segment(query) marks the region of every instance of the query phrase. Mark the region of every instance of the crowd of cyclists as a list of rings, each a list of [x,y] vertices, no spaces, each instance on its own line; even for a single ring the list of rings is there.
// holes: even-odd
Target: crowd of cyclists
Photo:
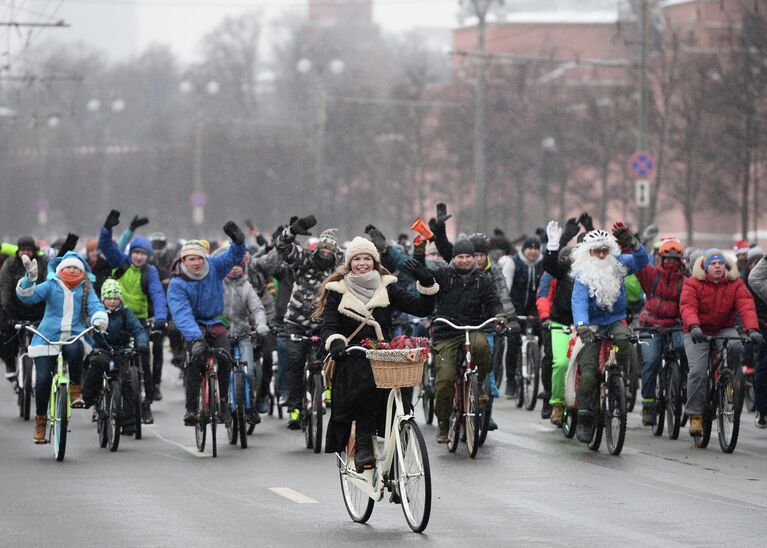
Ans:
[[[26,235],[2,246],[0,277],[0,355],[6,366],[5,378],[18,390],[18,356],[26,353],[35,360],[35,443],[44,443],[52,373],[58,352],[36,335],[25,349],[16,324],[31,321],[48,340],[64,340],[93,326],[96,331],[62,350],[70,371],[72,408],[91,408],[100,400],[101,374],[117,349],[132,348],[142,357],[143,395],[131,388],[127,363],[116,363],[125,389],[122,397],[141,398],[140,417],[132,417],[134,406],[124,406],[123,434],[133,435],[135,419],[153,424],[152,405],[162,400],[165,338],[169,340],[173,364],[182,370],[186,395],[184,425],[197,425],[200,377],[212,348],[232,356],[230,337],[236,337],[255,401],[246,421],[258,425],[272,394],[288,412],[287,428],[303,429],[305,363],[313,347],[336,363],[324,398],[330,409],[325,452],[343,451],[355,426],[354,461],[360,472],[375,462],[370,439],[383,428],[387,392],[376,388],[366,356],[346,349],[368,340],[387,341],[402,333],[430,337],[436,373],[434,403],[437,443],[448,443],[455,377],[464,353],[464,332],[428,320],[441,317],[459,325],[477,325],[495,317],[494,329],[470,333],[472,356],[483,387],[479,401],[518,396],[523,328],[535,334],[541,348],[541,416],[561,428],[567,413],[568,374],[575,340],[579,375],[576,391],[577,439],[588,444],[594,434],[602,341],[610,339],[619,369],[627,371],[634,346],[641,357],[641,424],[652,427],[657,422],[658,373],[663,362],[665,335],[682,367],[690,436],[700,436],[704,428],[707,372],[711,350],[729,336],[728,363],[742,387],[752,389],[756,428],[767,428],[767,259],[761,248],[740,240],[733,250],[685,248],[678,239],[661,237],[653,225],[639,235],[620,222],[607,229],[596,228],[588,213],[561,223],[552,220],[533,235],[511,240],[500,230],[447,238],[450,216],[445,205],[439,203],[426,231],[429,237],[389,239],[373,224],[349,241],[340,242],[336,228],[325,228],[314,238],[315,216],[295,217],[269,235],[262,234],[248,220],[245,232],[231,220],[224,225],[222,241],[194,239],[171,245],[163,233],[138,234],[150,220],[136,215],[118,237],[113,231],[120,223],[120,211],[110,211],[95,238],[84,242],[73,233],[49,246]],[[219,395],[226,401],[231,363],[225,358],[218,362]],[[505,353],[493,352],[502,338],[507,342]],[[222,421],[228,421],[229,405],[222,405]],[[639,343],[632,335],[640,331],[646,334]],[[311,346],[311,336],[319,336],[319,345]],[[489,431],[498,428],[490,416]]]

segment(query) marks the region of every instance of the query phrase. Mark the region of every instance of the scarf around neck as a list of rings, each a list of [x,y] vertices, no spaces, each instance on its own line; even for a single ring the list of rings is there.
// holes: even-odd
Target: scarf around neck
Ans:
[[[374,270],[359,276],[352,273],[348,273],[344,276],[344,280],[351,293],[360,300],[363,304],[367,304],[370,300],[375,292],[382,282],[381,274]]]
[[[65,284],[68,289],[72,290],[83,281],[85,275],[83,271],[79,271],[73,274],[71,273],[65,272],[62,270],[58,275],[59,279]]]
[[[205,259],[203,268],[200,274],[197,275],[193,274],[183,262],[180,263],[180,267],[183,274],[187,277],[192,280],[197,281],[201,280],[207,276],[209,272],[209,263]]]

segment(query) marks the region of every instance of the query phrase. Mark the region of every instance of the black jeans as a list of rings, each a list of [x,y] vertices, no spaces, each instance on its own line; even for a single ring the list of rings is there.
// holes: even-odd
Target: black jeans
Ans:
[[[109,353],[96,349],[88,357],[89,366],[84,376],[81,390],[86,406],[89,407],[97,402],[101,394],[103,373],[108,367],[110,359]],[[131,381],[129,363],[122,357],[118,356],[115,360],[119,376],[123,402],[126,404],[122,406],[122,418],[128,425],[135,421],[134,410],[135,395]]]
[[[57,368],[57,356],[39,356],[34,358],[36,374],[35,399],[36,415],[41,416],[47,415],[53,376],[56,372]],[[69,378],[72,385],[80,385],[84,355],[84,347],[81,340],[69,345],[62,346],[62,353],[67,363],[69,374]]]
[[[274,334],[270,333],[259,338],[259,345],[257,349],[254,349],[254,362],[259,355],[262,360],[262,371],[261,384],[257,392],[259,400],[269,393],[269,387],[273,374],[273,352],[275,345],[275,339]]]
[[[190,357],[186,367],[186,410],[194,412],[198,410],[198,399],[200,391],[201,377],[203,371],[206,364],[206,359],[197,359]],[[231,365],[228,359],[219,359],[217,372],[219,385],[219,396],[223,407],[228,399],[229,374],[231,369]],[[228,332],[225,332],[217,336],[206,335],[205,340],[211,348],[218,348],[224,350],[231,356],[231,349]],[[189,350],[191,353],[191,344],[189,344]]]

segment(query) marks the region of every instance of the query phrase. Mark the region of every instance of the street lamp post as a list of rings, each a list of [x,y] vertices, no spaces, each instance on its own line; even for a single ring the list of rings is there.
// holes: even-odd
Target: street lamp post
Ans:
[[[325,142],[327,119],[327,90],[324,76],[326,68],[334,75],[340,75],[344,70],[345,66],[342,60],[335,59],[326,64],[314,64],[310,59],[303,58],[297,62],[296,69],[300,74],[307,75],[314,70],[317,74],[317,115],[316,123],[314,171],[315,171],[314,193],[315,203],[319,211],[323,210],[323,196],[325,176]]]
[[[548,136],[541,141],[542,156],[541,173],[541,195],[543,206],[544,214],[546,218],[550,218],[549,207],[549,194],[551,191],[553,177],[556,172],[554,162],[557,149],[557,144],[555,138]]]
[[[209,81],[202,88],[187,80],[183,80],[179,85],[180,93],[187,95],[197,91],[197,105],[195,117],[193,171],[193,192],[190,197],[194,225],[199,226],[204,223],[204,210],[207,204],[207,196],[204,190],[202,171],[202,156],[203,134],[205,122],[201,106],[201,100],[204,94],[211,96],[217,95],[220,89],[219,83],[214,80]]]

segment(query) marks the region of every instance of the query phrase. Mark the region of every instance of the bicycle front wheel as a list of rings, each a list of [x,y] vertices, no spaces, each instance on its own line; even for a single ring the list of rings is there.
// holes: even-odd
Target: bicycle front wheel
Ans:
[[[605,423],[607,447],[610,454],[617,455],[621,453],[625,439],[627,415],[626,402],[625,385],[622,378],[616,375],[611,375],[608,380],[608,389],[606,397],[606,410],[603,406],[603,415]]]
[[[33,360],[28,356],[24,356],[22,359],[22,369],[23,387],[21,396],[22,404],[21,414],[24,421],[30,420],[32,393],[33,395],[32,378]]]
[[[235,414],[236,418],[236,425],[233,424],[233,428],[236,426],[241,448],[247,448],[248,442],[247,443],[245,408],[246,397],[245,374],[243,369],[242,374],[235,374],[235,380],[234,393],[236,405],[236,410]],[[254,401],[252,405],[256,405]]]
[[[527,347],[527,369],[528,377],[527,400],[525,406],[528,411],[534,410],[537,404],[539,383],[540,383],[541,363],[540,349],[536,343],[530,342]]]
[[[218,379],[213,375],[208,375],[208,382],[209,399],[210,411],[211,443],[212,456],[217,458],[217,443],[216,432],[218,419],[221,413],[221,403],[218,394]]]
[[[354,522],[359,523],[366,523],[372,514],[374,503],[375,501],[369,497],[350,480],[347,472],[355,465],[352,457],[345,468],[339,460],[339,474],[341,489],[345,506],[349,515]]]
[[[118,448],[120,439],[120,432],[121,396],[119,379],[110,381],[111,390],[107,392],[106,415],[107,446],[111,452],[115,452]]]
[[[739,388],[732,375],[726,374],[720,377],[717,386],[718,407],[717,414],[718,437],[721,450],[726,453],[733,453],[738,440],[740,419],[740,412],[738,401],[741,397]]]
[[[195,425],[195,435],[197,448],[199,452],[204,452],[207,435],[207,424],[210,415],[208,406],[209,404],[209,398],[207,393],[208,385],[204,380],[201,382],[200,391],[198,397],[198,419]]]
[[[636,402],[636,398],[639,385],[639,377],[641,369],[642,360],[641,355],[641,350],[638,344],[632,344],[629,356],[629,364],[626,379],[626,394],[627,408],[628,412],[633,412]]]
[[[654,410],[655,416],[655,422],[652,426],[652,432],[654,436],[662,436],[664,428],[664,423],[666,415],[666,408],[667,404],[666,397],[668,393],[667,378],[667,371],[671,370],[661,366],[658,371],[656,378],[655,399],[655,406]]]
[[[576,432],[577,422],[577,409],[573,408],[565,407],[563,414],[562,430],[565,437],[569,439],[573,438]]]
[[[55,459],[60,462],[64,460],[67,439],[68,417],[68,386],[65,384],[59,384],[55,391],[55,399],[54,406],[55,414],[52,418],[52,431],[51,440],[53,447]]]
[[[231,419],[225,423],[227,433],[227,437],[229,444],[236,445],[238,441],[239,429],[237,412],[236,411],[231,415]],[[232,372],[230,378],[229,390],[232,401],[237,402],[235,388],[238,376],[237,372]]]
[[[479,438],[482,420],[482,406],[479,400],[479,387],[477,378],[475,374],[471,374],[465,386],[464,401],[464,418],[467,448],[471,458],[475,458],[479,448]]]
[[[592,438],[588,445],[588,448],[593,451],[598,451],[601,444],[604,428],[604,419],[607,405],[605,394],[602,393],[604,386],[602,385],[597,388],[597,395],[598,407],[594,419],[594,426]],[[604,383],[603,379],[600,383]]]
[[[673,361],[668,365],[668,369],[666,377],[666,395],[665,408],[667,428],[667,432],[670,439],[674,440],[678,439],[682,418],[682,383],[680,369],[678,361]]]
[[[429,521],[431,505],[431,484],[430,469],[425,441],[415,421],[411,418],[401,423],[399,432],[402,454],[402,464],[399,470],[398,484],[402,507],[407,523],[414,532],[420,533],[425,529]]]

